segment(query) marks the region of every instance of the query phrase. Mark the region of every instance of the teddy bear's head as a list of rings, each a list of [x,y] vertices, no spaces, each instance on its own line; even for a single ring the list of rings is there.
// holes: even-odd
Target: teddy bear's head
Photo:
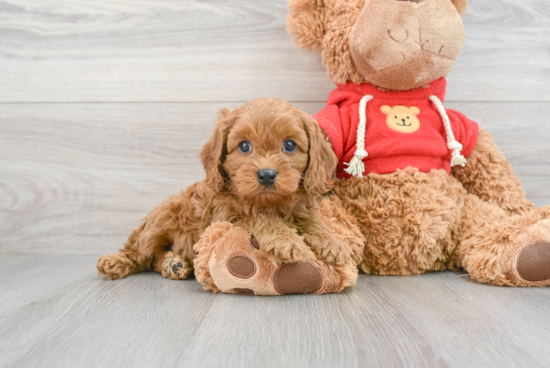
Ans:
[[[329,76],[336,83],[344,84],[350,81],[357,83],[370,83],[385,89],[396,90],[408,90],[426,85],[437,79],[447,75],[465,42],[464,27],[459,13],[466,11],[467,0],[290,0],[290,10],[287,20],[288,31],[294,35],[298,46],[311,50],[320,50]]]

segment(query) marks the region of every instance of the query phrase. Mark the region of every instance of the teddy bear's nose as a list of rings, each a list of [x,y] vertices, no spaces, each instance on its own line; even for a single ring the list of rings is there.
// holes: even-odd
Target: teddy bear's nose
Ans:
[[[405,119],[401,119],[404,124],[406,120]]]
[[[276,170],[269,168],[264,168],[259,170],[258,169],[257,176],[258,180],[261,184],[265,186],[269,186],[273,185],[278,174]]]

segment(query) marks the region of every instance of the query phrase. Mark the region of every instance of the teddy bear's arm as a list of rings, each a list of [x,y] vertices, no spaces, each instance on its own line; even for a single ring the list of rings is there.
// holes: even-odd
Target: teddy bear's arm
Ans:
[[[475,195],[488,202],[497,204],[506,211],[511,214],[521,214],[534,208],[533,204],[527,199],[519,181],[515,176],[510,164],[496,146],[490,134],[481,128],[475,148],[468,158],[468,164],[464,167],[455,166],[451,173],[457,180],[461,182],[466,190],[470,193]]]

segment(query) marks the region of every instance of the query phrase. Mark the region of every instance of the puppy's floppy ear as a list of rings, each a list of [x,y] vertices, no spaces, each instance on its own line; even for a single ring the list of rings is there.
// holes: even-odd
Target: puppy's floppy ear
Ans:
[[[309,194],[314,196],[323,194],[327,192],[331,189],[334,182],[334,175],[338,161],[336,156],[325,134],[320,127],[315,119],[309,115],[300,111],[301,117],[307,134],[309,139],[309,162],[303,180],[303,184],[304,188]]]
[[[212,136],[202,148],[200,154],[201,161],[206,173],[206,182],[214,191],[221,191],[227,176],[222,166],[227,154],[227,149],[226,145],[228,132],[230,123],[230,113],[227,109],[223,108],[219,111],[218,122],[215,127]]]

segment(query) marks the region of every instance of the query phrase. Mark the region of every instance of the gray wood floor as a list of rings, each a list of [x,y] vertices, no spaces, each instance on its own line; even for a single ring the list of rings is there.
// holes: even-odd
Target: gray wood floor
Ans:
[[[237,107],[252,97],[272,96],[287,99],[309,113],[318,112],[333,86],[325,74],[319,54],[299,51],[285,31],[286,0],[158,0],[0,0],[0,367],[208,367],[213,366],[387,367],[550,367],[550,289],[515,289],[491,287],[472,282],[467,275],[447,272],[416,277],[361,277],[357,286],[341,294],[321,296],[255,297],[220,295],[204,292],[195,280],[176,282],[148,273],[113,282],[99,278],[94,267],[99,255],[119,248],[132,228],[158,201],[204,177],[196,154],[211,132],[217,109]],[[550,8],[549,0],[470,0],[470,11],[464,18],[468,41],[449,78],[448,107],[458,109],[487,128],[514,167],[530,199],[540,206],[550,204]]]
[[[100,279],[93,270],[96,257],[89,255],[0,255],[3,266],[0,277],[4,286],[0,291],[0,367],[13,367],[317,367],[547,367],[549,363],[550,321],[548,314],[550,295],[546,289],[516,289],[492,287],[472,282],[467,275],[447,272],[413,277],[387,277],[361,276],[357,286],[340,294],[314,296],[259,297],[220,295],[205,292],[195,280],[175,281],[163,279],[159,274],[143,273],[118,281]]]

